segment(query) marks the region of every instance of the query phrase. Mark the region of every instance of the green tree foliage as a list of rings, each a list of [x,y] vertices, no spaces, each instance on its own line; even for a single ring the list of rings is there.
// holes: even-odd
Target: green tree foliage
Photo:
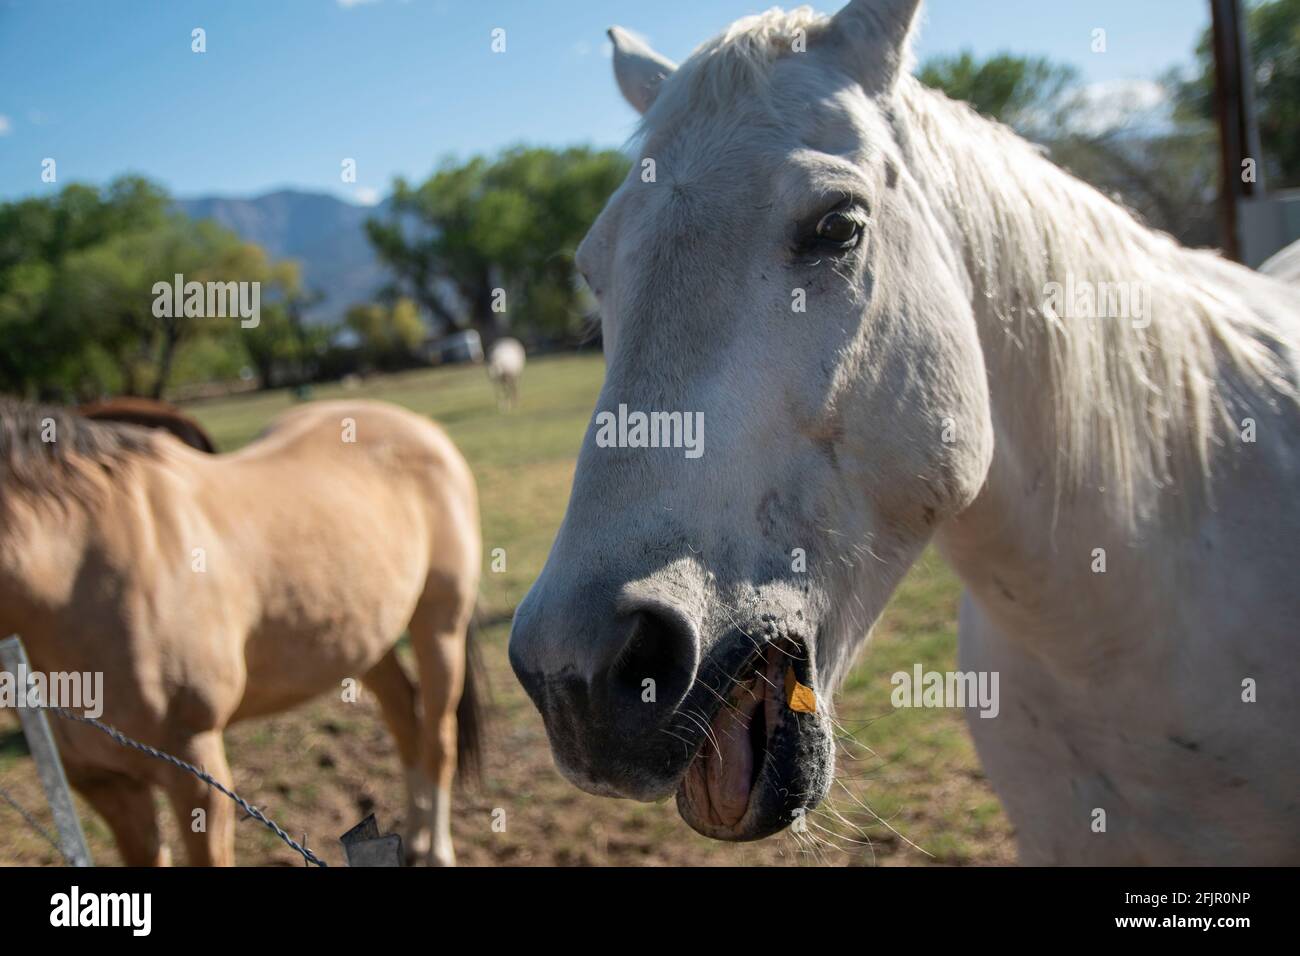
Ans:
[[[264,309],[297,292],[297,270],[269,262],[264,252],[211,222],[195,222],[172,211],[166,194],[146,180],[128,176],[101,190],[74,183],[54,196],[0,205],[0,390],[66,399],[116,392],[160,396],[170,383],[182,351],[202,336],[223,341],[225,352],[243,353],[240,320],[187,317],[179,309],[171,316],[154,316],[155,285],[181,274],[186,282],[259,282]],[[193,374],[201,373],[191,360],[184,365]]]
[[[399,368],[414,361],[427,333],[416,303],[409,298],[397,298],[391,305],[375,303],[354,306],[346,313],[345,324],[357,337],[361,354],[366,365],[373,368]]]
[[[262,250],[209,221],[195,222],[176,216],[156,229],[118,236],[69,257],[62,266],[60,286],[51,301],[51,324],[72,363],[89,349],[106,352],[118,374],[116,386],[126,394],[148,394],[160,398],[168,384],[178,351],[200,334],[232,339],[246,333],[237,317],[224,318],[187,316],[178,305],[169,316],[154,316],[154,285],[181,275],[186,283],[229,282],[260,283],[262,300],[274,302],[273,292],[294,276],[276,272]]]
[[[445,163],[419,187],[397,180],[388,219],[370,221],[367,226],[372,243],[397,280],[397,287],[425,308],[446,328],[475,327],[489,340],[506,327],[518,334],[570,339],[581,333],[588,312],[571,263],[576,246],[627,172],[628,161],[619,153],[579,147],[562,150],[515,148],[492,160],[479,157],[462,164]],[[498,289],[505,291],[505,313],[496,311]]]
[[[116,180],[103,190],[80,184],[71,184],[51,199],[31,199],[0,205],[0,277],[15,264],[37,262],[57,265],[69,254],[95,245],[117,235],[147,230],[162,225],[168,214],[168,196],[155,185],[140,177],[128,176]]]
[[[167,218],[167,196],[151,183],[137,177],[123,177],[103,191],[74,183],[50,199],[31,199],[0,205],[0,390],[20,392],[56,394],[66,390],[70,366],[69,353],[78,346],[64,339],[68,330],[54,323],[51,306],[65,260],[114,236],[159,228]]]
[[[326,324],[308,325],[303,318],[303,311],[319,299],[318,295],[301,292],[299,265],[291,259],[273,264],[272,281],[286,293],[279,300],[263,306],[261,322],[255,328],[232,330],[230,334],[237,339],[262,388],[287,383],[298,385],[309,381],[317,372],[319,359],[329,348],[335,328]]]
[[[1269,190],[1300,187],[1300,0],[1270,0],[1252,4],[1246,12],[1247,31],[1254,74],[1254,98],[1263,152],[1263,166]],[[1197,73],[1178,87],[1178,114],[1183,120],[1209,122],[1214,119],[1214,63],[1211,31],[1206,31],[1197,47]]]
[[[1077,72],[1072,67],[1054,64],[1043,58],[1023,57],[1002,53],[981,61],[966,51],[957,55],[931,58],[922,67],[917,77],[927,85],[945,92],[949,97],[967,102],[980,113],[1010,126],[1026,134],[1059,122],[1062,94],[1077,81]]]

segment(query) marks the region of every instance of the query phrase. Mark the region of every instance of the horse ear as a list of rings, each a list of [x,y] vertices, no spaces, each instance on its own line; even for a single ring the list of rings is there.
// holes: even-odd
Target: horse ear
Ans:
[[[607,31],[614,48],[613,59],[615,76],[620,89],[627,101],[640,113],[644,114],[654,102],[663,81],[676,70],[676,64],[656,52],[629,32],[618,27],[612,27]]]
[[[918,16],[921,0],[851,0],[833,18],[828,33],[842,49],[850,71],[859,78],[865,88],[873,90],[889,89],[904,70],[910,57],[909,36]]]

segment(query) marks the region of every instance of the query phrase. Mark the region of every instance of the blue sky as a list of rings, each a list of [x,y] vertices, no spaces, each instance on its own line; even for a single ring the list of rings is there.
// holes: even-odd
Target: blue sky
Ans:
[[[739,16],[772,6],[772,0],[280,0],[0,0],[0,199],[44,194],[75,179],[99,183],[127,170],[151,176],[177,195],[252,195],[285,186],[327,191],[365,203],[385,194],[394,175],[423,178],[442,156],[491,152],[513,143],[622,145],[635,121],[612,82],[604,29],[614,23],[636,30],[676,61]],[[960,51],[1034,53],[1075,65],[1089,84],[1116,84],[1155,78],[1171,66],[1189,64],[1196,39],[1208,22],[1208,0],[930,0],[917,56]],[[58,185],[40,182],[43,158],[57,159]],[[1095,27],[1107,30],[1107,52],[1090,52],[1091,33]],[[356,159],[357,184],[340,181],[342,159]],[[490,51],[490,30],[506,29],[506,53]],[[206,30],[207,53],[191,53],[191,30]],[[822,0],[812,5],[832,13],[840,0]]]

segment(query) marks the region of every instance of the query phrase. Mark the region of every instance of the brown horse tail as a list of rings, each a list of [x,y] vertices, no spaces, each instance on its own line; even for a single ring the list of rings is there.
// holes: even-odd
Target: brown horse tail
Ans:
[[[465,672],[463,688],[457,711],[457,745],[458,781],[479,784],[482,779],[482,736],[485,720],[485,697],[486,685],[480,644],[478,638],[480,610],[476,608],[467,630]]]

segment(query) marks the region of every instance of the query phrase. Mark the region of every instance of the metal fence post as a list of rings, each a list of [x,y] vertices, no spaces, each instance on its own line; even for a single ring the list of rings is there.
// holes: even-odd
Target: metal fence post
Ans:
[[[56,745],[43,708],[22,706],[21,701],[17,711],[28,746],[35,761],[39,778],[52,811],[63,856],[72,866],[87,867],[93,865]],[[30,669],[25,651],[17,634],[0,641],[0,668],[11,673],[21,686],[20,693],[25,693]]]

